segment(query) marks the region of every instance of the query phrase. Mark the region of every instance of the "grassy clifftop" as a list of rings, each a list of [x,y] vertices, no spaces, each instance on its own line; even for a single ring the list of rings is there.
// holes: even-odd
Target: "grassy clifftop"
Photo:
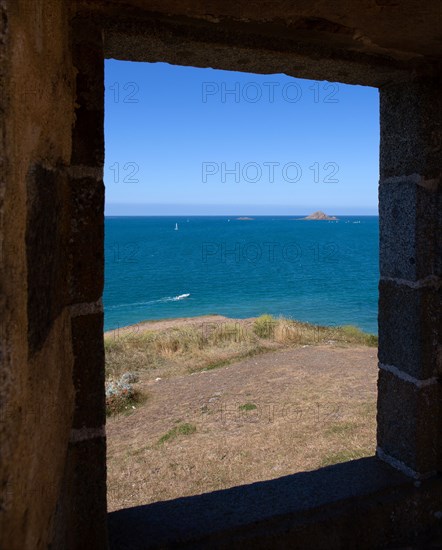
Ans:
[[[147,378],[168,377],[221,367],[246,357],[286,347],[311,346],[322,344],[331,344],[335,346],[377,346],[377,336],[365,333],[353,326],[331,327],[299,322],[284,318],[275,318],[268,314],[254,319],[229,319],[219,316],[209,318],[205,317],[163,322],[148,322],[121,331],[106,333],[104,339],[106,355],[106,379],[114,379],[127,372],[143,373]]]

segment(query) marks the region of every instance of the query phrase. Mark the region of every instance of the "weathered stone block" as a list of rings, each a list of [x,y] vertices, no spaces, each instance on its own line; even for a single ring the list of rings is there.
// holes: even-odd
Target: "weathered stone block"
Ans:
[[[84,106],[89,110],[93,110],[102,111],[104,103],[104,69],[102,39],[100,33],[99,41],[91,42],[89,34],[87,42],[80,42],[78,34],[76,37],[76,42],[73,54],[73,64],[80,70],[77,75],[76,82],[76,90],[77,102]]]
[[[73,65],[77,68],[76,85],[76,99],[75,124],[72,137],[72,165],[103,166],[104,162],[104,60],[102,31],[91,21],[80,19],[73,24],[75,35],[75,41],[73,49]]]
[[[415,289],[388,281],[379,281],[379,312],[378,316],[379,332],[379,349],[378,356],[381,363],[394,366],[419,380],[423,380],[439,374],[437,356],[438,341],[440,337],[440,310],[441,292],[428,288]]]
[[[104,363],[103,324],[103,313],[84,315],[72,318],[72,336],[74,359],[73,381],[76,393],[73,429],[102,427],[105,422]]]
[[[377,441],[379,447],[387,454],[420,474],[425,474],[442,470],[441,440],[442,436],[442,391],[440,382],[420,388],[409,382],[399,378],[390,372],[380,369],[379,374],[378,387]]]
[[[442,141],[440,135],[440,121],[442,117],[442,96],[441,91],[442,83],[440,77],[389,85],[380,88],[380,113],[381,125],[380,148],[380,170],[381,178],[418,174],[428,179],[440,177],[441,173],[440,159],[442,155]]]
[[[399,278],[415,281],[432,275],[441,276],[442,214],[441,193],[435,188],[428,189],[416,183],[398,180],[397,182],[381,183],[379,190],[380,240],[380,272],[383,277]]]
[[[62,487],[55,516],[51,549],[76,550],[80,548],[107,549],[107,527],[106,476],[106,444],[104,438],[96,438],[69,444]]]
[[[104,111],[100,110],[89,110],[84,105],[80,105],[76,111],[76,121],[73,129],[72,142],[73,147],[72,160],[72,165],[99,166],[103,166],[104,162]]]
[[[69,246],[70,280],[70,303],[97,301],[101,297],[104,283],[104,185],[102,181],[98,181],[92,178],[70,179],[70,205],[71,227]]]
[[[65,284],[67,277],[67,264],[64,258],[67,233],[65,229],[67,213],[63,203],[66,186],[66,180],[61,172],[47,169],[37,164],[29,173],[27,177],[28,207],[26,233],[27,271],[27,285],[28,297],[27,306],[28,328],[28,344],[31,355],[42,348],[55,319],[59,314],[65,304],[66,297]]]

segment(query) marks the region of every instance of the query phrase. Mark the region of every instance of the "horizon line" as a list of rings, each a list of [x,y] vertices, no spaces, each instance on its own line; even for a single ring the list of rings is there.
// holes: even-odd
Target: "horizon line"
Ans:
[[[305,214],[246,214],[219,214],[213,213],[211,214],[105,214],[105,217],[185,217],[189,218],[194,217],[230,217],[235,218],[247,216],[260,217],[284,217],[301,216]],[[334,216],[349,217],[379,217],[379,214],[339,214],[333,213]],[[332,220],[312,220],[315,221],[334,221]],[[307,217],[310,214],[306,214]]]

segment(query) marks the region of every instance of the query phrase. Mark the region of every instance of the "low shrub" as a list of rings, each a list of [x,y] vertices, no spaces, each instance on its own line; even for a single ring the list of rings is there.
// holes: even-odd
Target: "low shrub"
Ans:
[[[119,413],[132,410],[140,400],[141,394],[136,390],[134,388],[132,384],[138,381],[137,375],[131,372],[125,372],[119,380],[113,380],[111,379],[106,382],[105,392],[106,398],[106,414],[109,416]]]

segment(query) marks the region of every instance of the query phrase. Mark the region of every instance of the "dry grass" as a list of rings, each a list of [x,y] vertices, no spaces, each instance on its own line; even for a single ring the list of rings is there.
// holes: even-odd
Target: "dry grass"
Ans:
[[[128,332],[116,337],[113,333],[105,335],[106,367],[106,378],[117,378],[127,371],[145,372],[152,378],[158,377],[162,378],[225,366],[235,361],[290,345],[295,346],[329,343],[346,346],[351,345],[362,345],[377,346],[377,336],[367,334],[352,326],[336,327],[325,327],[264,315],[256,319],[230,320],[222,318],[217,322],[205,323],[202,317],[201,322],[183,326],[172,326],[163,330],[154,330],[155,323],[146,324],[143,330],[137,333]]]
[[[298,323],[283,319],[271,320],[269,330],[264,328],[266,319],[240,321],[221,321],[204,331],[196,324],[189,326],[170,326],[164,331],[156,331],[153,324],[132,338],[106,339],[107,365],[108,376],[116,377],[126,370],[137,371],[140,379],[136,389],[149,397],[129,415],[119,415],[108,419],[108,494],[110,510],[210,491],[277,477],[374,454],[376,422],[376,349],[366,346],[375,340],[352,328],[333,329]]]

